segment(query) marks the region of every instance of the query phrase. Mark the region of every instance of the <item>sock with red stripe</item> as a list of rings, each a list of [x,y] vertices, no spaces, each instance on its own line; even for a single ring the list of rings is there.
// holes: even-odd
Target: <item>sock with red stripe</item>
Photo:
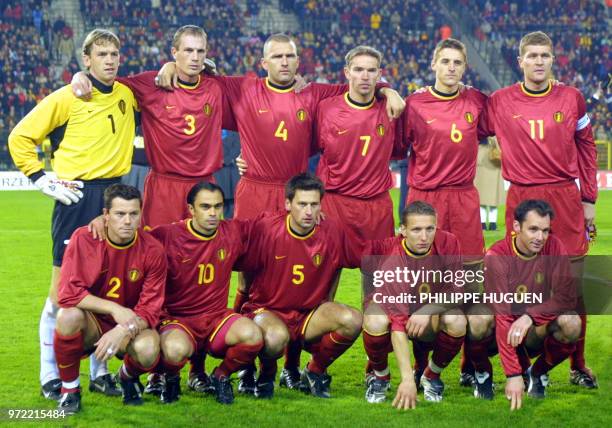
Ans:
[[[312,358],[308,365],[308,369],[313,372],[319,374],[325,373],[328,367],[353,344],[356,338],[351,338],[345,337],[335,331],[323,335],[319,341],[319,346],[317,351],[313,353]]]
[[[54,333],[54,350],[59,371],[60,378],[62,381],[62,393],[69,392],[74,392],[79,389],[80,382],[79,378],[80,360],[84,353],[83,336],[81,331],[69,336],[62,336],[56,330]]]
[[[452,360],[459,352],[463,343],[465,336],[455,337],[449,335],[443,331],[439,331],[434,342],[432,357],[430,362],[424,373],[425,376],[431,379],[438,378],[443,369],[449,365]]]
[[[259,342],[259,343],[252,345],[241,343],[229,347],[221,364],[213,372],[216,377],[224,376],[228,377],[233,373],[246,366],[252,365],[255,359],[263,346],[263,342]]]
[[[587,316],[584,310],[584,302],[581,296],[579,299],[579,306],[581,302],[582,304],[580,315],[581,323],[581,329],[579,338],[575,345],[576,345],[575,351],[570,355],[570,365],[572,370],[582,370],[586,367],[585,356],[585,343],[587,323]]]
[[[563,361],[575,350],[575,343],[564,343],[559,341],[552,335],[548,335],[544,341],[544,351],[538,358],[534,364],[532,369],[532,373],[535,377],[549,372],[550,370]]]
[[[391,344],[391,335],[389,331],[380,335],[372,335],[364,330],[363,333],[363,340],[364,346],[368,359],[368,370],[383,372],[388,368],[388,358],[389,348]]]

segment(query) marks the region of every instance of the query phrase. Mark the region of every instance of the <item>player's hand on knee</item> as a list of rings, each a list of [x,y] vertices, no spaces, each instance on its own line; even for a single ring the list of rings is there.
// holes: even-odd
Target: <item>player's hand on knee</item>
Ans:
[[[392,406],[400,410],[414,409],[416,407],[417,395],[417,389],[416,385],[412,379],[407,380],[403,380],[399,385],[397,389],[396,395],[392,403]]]
[[[93,238],[101,241],[106,239],[106,225],[104,219],[105,218],[101,215],[92,220],[88,225],[88,230],[92,235]]]
[[[83,181],[71,181],[54,179],[45,174],[34,181],[34,185],[44,194],[66,205],[71,205],[72,203],[76,203],[83,197],[83,193],[79,189],[83,188]]]
[[[510,410],[516,410],[521,408],[522,404],[522,398],[524,391],[524,384],[522,376],[514,376],[507,379],[505,390],[506,397],[510,402]]]
[[[527,315],[523,315],[515,321],[512,324],[508,332],[507,339],[507,344],[508,344],[515,348],[521,344],[525,336],[533,324],[533,320]]]
[[[241,152],[235,160],[238,171],[241,176],[245,174],[247,170],[248,166],[246,161],[241,157]]]
[[[414,314],[410,316],[410,317],[406,325],[406,332],[409,337],[413,338],[417,338],[421,336],[425,331],[427,327],[430,323],[431,316],[424,314]]]
[[[94,345],[96,346],[95,357],[100,361],[106,361],[113,357],[120,349],[120,347],[125,338],[129,336],[129,331],[119,324],[112,329],[105,333]]]
[[[87,101],[91,99],[92,89],[92,85],[91,81],[84,72],[77,72],[73,77],[71,83],[72,91],[75,96],[83,100]]]
[[[174,62],[168,62],[162,66],[155,78],[155,85],[163,88],[167,90],[173,90],[173,88],[178,88],[178,76],[176,72],[176,66]]]

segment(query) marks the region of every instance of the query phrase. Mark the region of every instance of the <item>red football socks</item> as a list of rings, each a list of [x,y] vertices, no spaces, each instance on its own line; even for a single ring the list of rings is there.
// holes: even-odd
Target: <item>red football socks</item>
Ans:
[[[319,342],[319,346],[317,351],[313,353],[312,358],[308,365],[308,369],[313,372],[319,374],[323,374],[330,365],[352,345],[355,339],[345,337],[336,332],[331,332],[322,336]]]
[[[73,382],[79,378],[80,359],[84,354],[82,331],[79,331],[73,335],[65,336],[60,335],[56,330],[54,333],[54,350],[61,380],[65,383]]]
[[[553,335],[548,335],[544,341],[544,349],[542,354],[538,358],[534,364],[532,369],[532,373],[535,377],[546,373],[567,358],[575,349],[575,343],[564,343],[557,340]]]
[[[491,335],[480,340],[473,340],[466,337],[464,345],[464,350],[465,356],[471,363],[475,371],[480,372],[486,372],[492,374],[492,366],[488,354],[488,348],[495,339],[495,335]]]
[[[363,341],[365,350],[369,361],[368,366],[368,370],[375,370],[381,372],[388,368],[388,355],[391,342],[391,336],[389,331],[380,335],[372,335],[364,330],[363,333]]]
[[[225,376],[229,377],[233,373],[244,367],[252,364],[263,346],[263,342],[252,345],[249,345],[241,343],[230,347],[227,350],[224,358],[221,364],[217,368],[214,373],[216,377]]]

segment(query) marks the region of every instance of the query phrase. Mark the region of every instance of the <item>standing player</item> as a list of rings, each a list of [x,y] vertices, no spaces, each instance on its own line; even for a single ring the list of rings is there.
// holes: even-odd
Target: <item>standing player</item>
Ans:
[[[54,92],[48,96],[20,121],[10,134],[8,144],[11,155],[16,165],[42,192],[55,200],[52,219],[53,265],[49,295],[40,320],[41,372],[40,377],[43,396],[52,399],[58,399],[61,385],[52,348],[57,310],[57,287],[60,269],[66,244],[75,229],[86,224],[103,211],[103,190],[130,170],[135,126],[134,110],[137,106],[132,93],[126,86],[115,81],[119,63],[120,42],[116,35],[107,30],[95,29],[87,35],[82,46],[83,61],[89,72],[87,76],[93,86],[91,102],[85,102],[74,98],[69,85]],[[90,390],[102,392],[108,395],[119,395],[120,391],[109,374],[105,364],[99,365],[92,358]],[[57,180],[45,174],[42,163],[38,159],[35,149],[47,136],[51,139],[53,166]]]
[[[285,207],[288,213],[272,214],[258,221],[253,227],[253,232],[246,256],[240,263],[241,268],[251,272],[247,277],[252,280],[248,289],[249,298],[242,308],[242,312],[254,320],[263,331],[264,347],[260,355],[261,366],[255,389],[255,396],[259,398],[272,398],[278,359],[290,340],[303,344],[304,348],[312,353],[312,358],[302,373],[301,382],[316,397],[329,398],[331,377],[327,373],[327,368],[354,343],[361,330],[362,315],[359,311],[346,305],[331,301],[335,293],[338,270],[347,264],[348,250],[342,233],[334,223],[328,220],[316,224],[324,191],[320,180],[307,174],[299,174],[287,182]]]
[[[93,238],[85,227],[78,228],[71,238],[62,267],[58,296],[60,306],[54,340],[54,346],[62,383],[61,390],[62,395],[58,408],[72,415],[80,410],[79,366],[81,357],[92,352],[102,361],[106,361],[116,355],[123,355],[123,363],[118,374],[122,387],[124,404],[142,405],[141,394],[143,388],[138,379],[139,375],[152,369],[159,359],[159,337],[155,330],[163,300],[167,263],[161,245],[153,238],[145,233],[138,234],[141,212],[141,200],[139,191],[134,187],[121,184],[112,184],[104,193],[104,215],[107,226],[107,239],[102,241]]]
[[[511,410],[520,409],[525,386],[522,375],[528,378],[528,394],[535,398],[544,398],[550,370],[567,358],[575,349],[581,330],[581,318],[573,310],[576,305],[576,291],[566,250],[560,239],[552,234],[551,224],[555,214],[550,205],[543,200],[525,200],[514,209],[513,234],[495,243],[488,251],[485,260],[485,283],[488,293],[512,293],[516,296],[526,293],[543,296],[544,301],[540,304],[495,304],[495,334],[502,364],[507,380],[505,392],[511,403]],[[529,367],[532,355],[539,355],[534,364]]]
[[[317,112],[315,137],[321,154],[316,174],[323,181],[327,194],[322,203],[322,209],[329,218],[346,226],[352,245],[364,245],[367,240],[388,238],[394,235],[393,205],[388,191],[393,185],[389,165],[396,139],[399,143],[398,128],[400,120],[391,121],[386,114],[385,102],[375,99],[375,86],[381,75],[382,54],[370,46],[359,46],[347,52],[344,73],[349,82],[349,91],[341,95],[328,98],[320,103]],[[395,151],[401,154],[401,147]]]
[[[467,66],[467,52],[464,44],[456,39],[449,38],[439,42],[434,50],[431,66],[436,76],[434,85],[414,93],[406,99],[407,105],[404,124],[405,138],[410,147],[408,182],[409,188],[407,203],[417,200],[426,201],[434,207],[437,213],[437,227],[454,234],[459,240],[461,252],[466,265],[476,269],[483,260],[485,248],[479,217],[480,204],[478,192],[474,185],[479,140],[486,134],[481,125],[486,103],[486,95],[471,87],[460,87],[460,82]],[[421,355],[416,347],[415,372],[422,372],[428,355]],[[477,321],[478,315],[467,315],[474,325]],[[468,332],[467,348],[472,332]]]
[[[364,321],[364,343],[369,362],[366,377],[366,400],[371,403],[379,403],[386,400],[385,392],[390,389],[390,373],[388,365],[388,353],[392,350],[396,355],[401,376],[401,380],[392,406],[402,409],[414,408],[416,404],[417,387],[410,363],[408,338],[412,339],[413,346],[433,350],[432,357],[420,379],[420,383],[424,390],[424,398],[428,401],[438,402],[442,400],[444,388],[440,375],[442,371],[460,351],[466,332],[466,318],[459,308],[450,308],[441,304],[389,304],[372,295],[371,290],[366,290]],[[403,210],[400,230],[401,236],[369,243],[369,253],[389,257],[381,266],[388,271],[407,267],[412,271],[456,271],[461,269],[461,260],[458,239],[452,234],[436,228],[436,212],[432,206],[422,201],[413,201]],[[441,283],[423,281],[411,288],[403,284],[385,284],[381,294],[391,296],[409,290],[416,296],[429,292],[454,291],[440,288]]]
[[[171,52],[175,60],[178,79],[177,90],[170,92],[157,87],[155,82],[156,72],[145,72],[134,76],[117,79],[132,89],[141,109],[141,119],[147,157],[152,168],[145,181],[143,212],[143,223],[147,228],[170,223],[189,217],[189,210],[185,204],[186,196],[193,185],[201,181],[214,181],[211,175],[222,167],[222,149],[221,134],[223,118],[231,124],[231,114],[225,106],[222,89],[218,82],[201,73],[207,53],[207,35],[201,27],[187,25],[178,29],[173,37]],[[73,79],[76,95],[80,90],[85,98],[89,90],[88,83],[82,73],[77,73]]]
[[[244,253],[248,244],[248,223],[236,221],[222,221],[224,195],[220,187],[209,182],[201,182],[193,187],[187,197],[187,203],[192,215],[191,219],[155,228],[151,233],[164,245],[168,261],[168,277],[162,318],[160,326],[162,355],[161,364],[165,379],[161,399],[165,404],[179,400],[180,371],[187,359],[195,352],[207,352],[214,356],[223,358],[222,363],[209,375],[219,403],[231,404],[234,398],[229,376],[243,366],[252,364],[263,344],[260,330],[252,321],[227,308],[228,294],[232,268],[236,259]]]
[[[543,199],[551,205],[556,215],[551,227],[554,234],[560,238],[573,260],[572,265],[576,278],[582,278],[583,260],[588,251],[587,230],[593,226],[597,194],[596,173],[596,149],[584,99],[576,88],[563,85],[555,85],[550,79],[554,57],[552,40],[541,31],[524,35],[520,42],[518,62],[524,76],[524,81],[497,91],[491,97],[487,112],[489,130],[496,135],[503,153],[502,176],[511,183],[507,196],[506,215],[507,232],[510,234],[514,210],[520,202],[526,199]],[[586,331],[586,317],[583,299],[578,295],[578,310],[581,315],[581,334],[575,352],[571,358],[570,382],[590,388],[597,388],[597,381],[592,371],[585,365],[584,346]],[[575,182],[577,178],[580,182],[580,189]]]

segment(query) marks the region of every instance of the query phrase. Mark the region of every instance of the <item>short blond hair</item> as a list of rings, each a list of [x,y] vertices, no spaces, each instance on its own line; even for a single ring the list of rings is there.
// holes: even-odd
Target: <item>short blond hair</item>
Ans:
[[[440,53],[444,49],[452,49],[460,51],[464,55],[464,60],[467,64],[467,50],[465,44],[458,40],[453,38],[446,38],[448,39],[441,40],[436,46],[434,50],[432,58],[432,62],[436,62]]]
[[[82,51],[83,55],[90,56],[92,48],[94,44],[98,45],[102,45],[107,43],[111,43],[117,47],[117,49],[120,49],[120,40],[114,33],[109,30],[103,29],[97,29],[93,30],[88,34],[83,42],[82,47]]]
[[[371,46],[361,45],[352,49],[346,54],[345,59],[345,67],[349,68],[352,61],[355,57],[363,55],[369,56],[375,58],[378,62],[378,66],[380,67],[382,63],[383,56],[381,52]]]
[[[286,43],[292,44],[296,51],[297,56],[297,45],[295,41],[289,36],[283,33],[277,33],[269,36],[265,41],[263,47],[263,55],[265,59],[270,47],[271,42]]]
[[[192,25],[184,25],[177,30],[174,34],[172,41],[172,47],[178,50],[179,49],[182,36],[186,34],[189,35],[198,36],[204,39],[207,44],[207,35],[204,29],[198,26]]]
[[[549,46],[552,53],[553,47],[553,43],[551,39],[548,35],[541,31],[537,31],[529,33],[522,37],[520,41],[519,48],[519,56],[523,56],[525,52],[526,46]]]

